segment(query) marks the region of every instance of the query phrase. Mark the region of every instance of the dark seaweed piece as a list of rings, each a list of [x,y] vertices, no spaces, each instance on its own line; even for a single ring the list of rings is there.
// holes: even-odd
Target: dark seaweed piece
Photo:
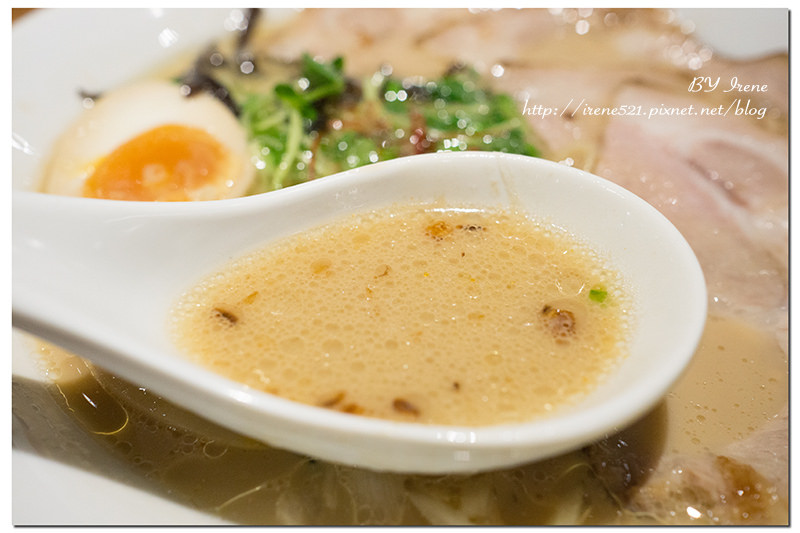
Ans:
[[[91,92],[87,90],[83,89],[79,89],[78,93],[79,97],[83,100],[90,100],[93,102],[97,100],[102,97],[102,92]]]
[[[455,76],[463,72],[469,68],[466,63],[459,61],[460,62],[455,62],[450,65],[445,72],[443,76],[445,78]]]
[[[412,84],[407,87],[403,86],[408,96],[408,101],[422,103],[430,101],[432,93],[431,89],[429,87],[421,85]]]
[[[238,118],[241,113],[241,109],[227,88],[214,78],[212,71],[224,64],[225,58],[213,44],[203,53],[199,55],[190,69],[178,80],[186,90],[185,97],[191,97],[202,92],[206,92],[220,101]]]
[[[249,48],[249,41],[252,35],[253,28],[255,28],[258,19],[260,15],[260,10],[256,8],[245,10],[244,17],[244,27],[240,31],[237,41],[236,55],[236,59],[240,73],[247,75],[251,74],[257,70],[255,56]]]
[[[225,57],[214,44],[207,48],[196,58],[190,70],[194,70],[203,73],[208,74],[215,69],[223,66],[226,61]]]
[[[252,29],[256,26],[261,14],[261,10],[258,8],[251,8],[244,11],[245,26],[241,31],[237,40],[237,54],[245,50],[249,43],[249,41],[252,36]]]
[[[191,97],[201,92],[206,92],[213,96],[222,102],[236,117],[240,117],[240,107],[234,100],[231,95],[229,90],[211,76],[196,68],[192,68],[184,76],[181,80],[182,85],[188,89],[187,97]]]
[[[355,80],[349,77],[344,77],[345,85],[342,93],[339,97],[338,103],[345,106],[352,106],[362,101],[363,93],[361,85]]]
[[[306,131],[308,133],[313,131],[322,132],[326,131],[330,117],[330,108],[338,109],[352,107],[358,104],[362,99],[362,88],[358,82],[348,77],[344,77],[344,89],[340,94],[320,99],[313,102],[312,106],[317,114],[316,117],[307,124]]]
[[[304,130],[307,134],[314,131],[319,132],[325,131],[329,118],[325,108],[326,108],[326,103],[324,100],[320,100],[313,103],[312,105],[315,115],[314,119],[307,119]]]

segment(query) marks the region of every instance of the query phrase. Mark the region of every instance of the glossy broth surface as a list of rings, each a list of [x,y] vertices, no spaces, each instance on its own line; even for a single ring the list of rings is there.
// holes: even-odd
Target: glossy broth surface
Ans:
[[[403,205],[363,214],[297,235],[257,253],[239,259],[186,294],[175,309],[173,326],[178,345],[192,358],[219,373],[253,387],[300,402],[367,416],[436,424],[483,425],[522,421],[545,415],[584,396],[624,355],[628,308],[618,275],[604,266],[600,258],[568,234],[514,212],[431,205]]]

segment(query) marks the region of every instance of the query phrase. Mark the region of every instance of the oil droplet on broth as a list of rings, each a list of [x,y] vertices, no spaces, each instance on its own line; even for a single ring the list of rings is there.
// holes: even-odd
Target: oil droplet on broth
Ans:
[[[62,350],[42,342],[39,346],[40,360],[45,367],[48,375],[57,377],[54,382],[67,407],[87,430],[95,434],[110,435],[120,431],[128,424],[128,414],[115,398],[94,378],[91,367],[81,358],[66,354]]]

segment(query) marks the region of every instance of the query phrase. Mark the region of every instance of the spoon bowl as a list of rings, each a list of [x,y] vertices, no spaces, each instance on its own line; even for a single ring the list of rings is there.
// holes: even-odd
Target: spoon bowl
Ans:
[[[659,401],[688,365],[702,333],[706,314],[706,291],[702,272],[691,249],[677,230],[649,204],[609,181],[563,165],[524,156],[473,152],[428,154],[374,164],[271,193],[237,199],[191,203],[146,203],[60,197],[14,190],[12,204],[12,325],[83,355],[109,371],[152,390],[179,405],[214,422],[270,444],[339,463],[379,470],[426,473],[471,472],[515,465],[575,449],[635,421]],[[183,357],[170,340],[167,328],[169,312],[182,292],[231,260],[268,243],[352,213],[404,202],[438,201],[459,204],[512,207],[565,228],[609,260],[630,289],[635,311],[628,358],[581,403],[531,422],[477,427],[414,424],[362,417],[301,404],[252,389],[206,370]]]

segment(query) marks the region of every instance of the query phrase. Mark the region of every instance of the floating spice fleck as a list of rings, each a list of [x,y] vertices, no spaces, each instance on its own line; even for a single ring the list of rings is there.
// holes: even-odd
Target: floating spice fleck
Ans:
[[[482,226],[477,224],[469,224],[465,225],[457,225],[456,228],[460,230],[471,231],[469,232],[485,231],[485,227]]]
[[[319,405],[323,407],[333,407],[340,403],[344,399],[345,395],[344,391],[340,391],[333,396],[327,399],[322,401]]]
[[[400,398],[396,398],[393,402],[393,409],[399,412],[410,414],[415,416],[419,416],[420,412],[418,408],[413,404],[407,400]]]
[[[216,306],[213,310],[214,315],[226,321],[231,325],[235,325],[239,320],[237,316],[231,312],[230,312]]]
[[[425,233],[429,236],[436,240],[442,240],[446,236],[452,233],[452,227],[444,221],[440,220],[429,225],[426,229]]]
[[[353,414],[363,414],[365,411],[365,409],[357,404],[351,403],[344,406],[341,410],[346,413]]]

